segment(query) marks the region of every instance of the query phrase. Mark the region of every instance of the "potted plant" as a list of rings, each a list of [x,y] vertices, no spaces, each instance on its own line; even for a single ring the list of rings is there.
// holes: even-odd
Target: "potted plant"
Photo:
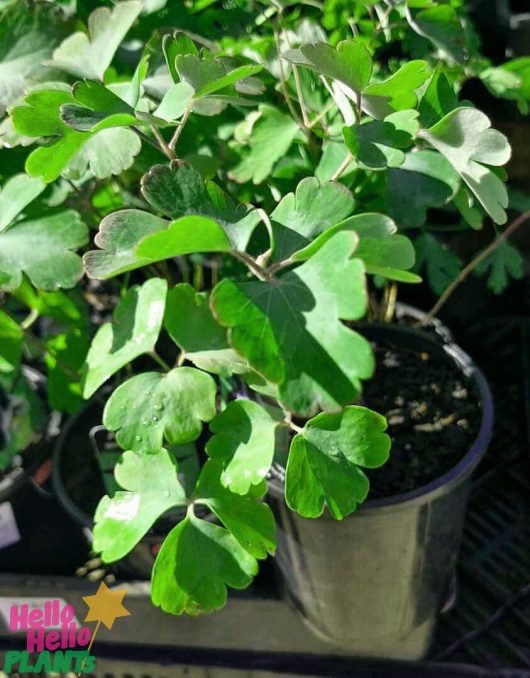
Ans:
[[[88,32],[78,31],[59,43],[46,62],[61,74],[60,80],[36,85],[9,109],[11,143],[39,143],[24,159],[28,175],[62,189],[98,231],[83,261],[90,285],[112,301],[98,320],[82,369],[82,395],[88,399],[110,384],[101,422],[123,451],[114,471],[120,490],[102,499],[95,513],[94,547],[108,563],[124,558],[168,510],[182,509],[155,558],[151,593],[154,604],[173,614],[212,612],[226,603],[228,588],[246,588],[258,570],[258,561],[276,551],[275,519],[266,501],[267,479],[280,528],[278,558],[291,595],[309,622],[327,637],[359,653],[418,658],[425,653],[457,551],[470,472],[485,451],[491,427],[491,398],[480,372],[447,338],[445,344],[405,326],[358,325],[362,319],[393,320],[398,283],[416,283],[421,267],[447,288],[460,269],[428,228],[435,207],[437,223],[481,225],[486,218],[503,225],[508,201],[502,168],[510,154],[508,142],[479,110],[457,99],[465,57],[454,49],[454,30],[462,38],[460,14],[443,4],[433,13],[397,3],[374,15],[370,7],[356,10],[354,36],[333,45],[326,41],[313,7],[305,17],[276,5],[245,17],[247,27],[265,34],[250,40],[227,35],[218,46],[190,31],[167,31],[171,8],[161,14],[159,30],[140,52],[132,42],[114,57],[127,32],[153,26],[139,15],[150,10],[136,0],[96,9],[88,18]],[[445,63],[433,68],[433,50],[422,59],[398,58],[387,62],[377,54],[394,39],[395,12],[399,31],[415,32],[443,51],[432,25],[446,28]],[[42,254],[50,280],[32,279],[36,287],[71,285],[72,248],[62,230],[39,228],[47,237]],[[480,259],[484,270],[518,273],[521,262],[506,242],[507,230]],[[384,476],[391,448],[385,417],[404,465],[399,480]],[[371,482],[383,495],[363,510]],[[178,460],[198,455],[183,478]],[[32,268],[21,258],[14,268],[31,276]],[[431,460],[428,434],[439,434]],[[408,386],[405,395],[388,390],[402,382]],[[377,355],[386,369],[374,376]],[[398,440],[399,426],[406,428],[406,442]]]

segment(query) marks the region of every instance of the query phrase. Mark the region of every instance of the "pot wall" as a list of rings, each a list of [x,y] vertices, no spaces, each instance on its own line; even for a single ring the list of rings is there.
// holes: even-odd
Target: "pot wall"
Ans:
[[[385,338],[406,345],[446,353],[448,359],[453,360],[467,376],[474,379],[481,395],[483,415],[478,438],[457,466],[433,483],[403,495],[368,502],[355,513],[342,521],[336,521],[325,515],[317,520],[305,519],[286,508],[282,483],[275,479],[270,482],[271,503],[278,522],[278,544],[276,562],[283,578],[288,596],[315,632],[358,656],[366,656],[416,660],[425,656],[431,641],[437,616],[443,605],[454,571],[463,525],[472,471],[485,453],[491,434],[493,414],[491,396],[484,378],[465,353],[448,341],[443,345],[429,336],[406,327],[372,327],[365,332],[370,339]]]
[[[337,645],[347,648],[359,656],[376,656],[400,659],[420,659],[426,654],[432,637],[437,614],[441,607],[454,569],[464,519],[469,483],[464,480],[448,494],[411,506],[395,506],[392,511],[360,512],[342,521],[329,519],[307,520],[288,510],[283,502],[275,501],[278,522],[278,545],[276,562],[282,574],[290,598],[315,631]]]

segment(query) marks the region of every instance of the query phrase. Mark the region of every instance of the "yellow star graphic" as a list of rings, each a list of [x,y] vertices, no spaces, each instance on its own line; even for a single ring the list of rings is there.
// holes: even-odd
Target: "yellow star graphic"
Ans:
[[[89,608],[89,610],[85,618],[85,622],[90,622],[94,621],[102,623],[110,630],[115,622],[116,618],[121,617],[129,616],[130,612],[123,606],[123,600],[126,590],[110,590],[105,583],[101,582],[98,590],[95,595],[83,597],[83,599]]]

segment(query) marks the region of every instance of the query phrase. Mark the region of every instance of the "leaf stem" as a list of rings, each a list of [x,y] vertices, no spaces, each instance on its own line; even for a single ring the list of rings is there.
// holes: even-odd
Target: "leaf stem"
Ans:
[[[446,289],[432,308],[421,322],[420,325],[424,326],[431,322],[461,283],[463,283],[476,267],[490,255],[505,241],[523,224],[530,219],[530,209],[520,215],[494,240],[485,248],[478,253],[462,270],[452,283]]]
[[[150,128],[154,136],[157,141],[160,148],[165,155],[168,159],[172,160],[176,159],[176,157],[171,146],[171,142],[167,144],[159,130],[153,125],[151,125]]]
[[[274,29],[273,33],[278,57],[279,75],[279,84],[288,108],[293,118],[299,127],[306,135],[309,131],[299,116],[298,113],[294,107],[290,95],[288,91],[283,62],[281,55],[281,46],[277,29]]]
[[[36,322],[39,317],[39,312],[34,308],[30,310],[28,316],[19,324],[23,330],[27,330]]]
[[[285,268],[294,264],[296,262],[292,258],[288,258],[279,262],[274,263],[267,269],[269,274],[272,275],[280,270]]]
[[[134,131],[139,135],[141,139],[153,147],[160,151],[164,153],[164,155],[167,155],[160,146],[159,143],[156,142],[147,135],[141,130],[136,127],[133,127]]]
[[[330,181],[335,181],[339,179],[344,172],[354,159],[352,153],[348,151],[348,154],[344,160],[332,176]]]
[[[187,122],[192,111],[193,99],[188,104],[185,109],[182,117],[168,145],[169,150],[170,150],[174,157],[176,157],[174,152],[179,139]]]
[[[171,367],[159,356],[157,352],[153,349],[149,354],[154,361],[167,372],[171,371]]]
[[[286,419],[284,422],[289,428],[297,433],[303,433],[303,428],[302,428],[297,425],[293,423],[291,419]]]
[[[236,250],[231,250],[231,254],[237,259],[243,262],[249,269],[255,275],[262,281],[270,280],[272,276],[271,275],[270,271],[266,269],[259,265],[257,261],[252,257],[246,253]]]
[[[302,116],[303,124],[305,129],[309,131],[309,118],[307,108],[305,102],[298,68],[296,64],[292,64],[292,68],[299,105]],[[278,23],[280,25],[283,36],[289,48],[293,48],[287,32],[281,20],[283,16],[281,9],[279,10]],[[279,52],[278,57],[279,55],[280,62],[282,58]]]
[[[388,295],[386,301],[386,306],[383,319],[385,323],[389,323],[393,321],[397,301],[398,285],[393,281],[388,288]]]
[[[308,128],[311,129],[323,119],[336,105],[335,101],[331,100],[313,120],[308,123]]]

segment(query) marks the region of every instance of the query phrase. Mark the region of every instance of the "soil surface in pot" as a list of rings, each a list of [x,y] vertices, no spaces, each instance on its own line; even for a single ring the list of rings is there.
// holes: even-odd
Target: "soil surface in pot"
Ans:
[[[426,352],[420,352],[388,344],[378,344],[375,348],[377,364],[375,377],[364,384],[363,404],[386,416],[388,423],[388,432],[392,439],[392,447],[389,460],[382,468],[365,471],[371,480],[370,498],[381,498],[409,491],[430,483],[447,472],[458,463],[469,450],[478,433],[482,414],[478,392],[474,382],[466,378],[449,358]]]

